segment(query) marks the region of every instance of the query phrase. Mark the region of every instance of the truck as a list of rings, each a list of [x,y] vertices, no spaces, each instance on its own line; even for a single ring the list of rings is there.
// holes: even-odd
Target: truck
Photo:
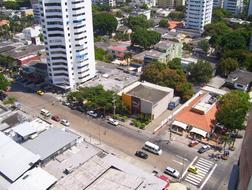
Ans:
[[[177,107],[180,102],[180,97],[176,96],[175,96],[168,105],[168,109],[171,110],[175,109]]]

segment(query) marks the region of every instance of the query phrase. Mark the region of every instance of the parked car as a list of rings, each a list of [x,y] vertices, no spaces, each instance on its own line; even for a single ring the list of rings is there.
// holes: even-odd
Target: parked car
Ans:
[[[64,101],[63,100],[62,105],[66,106],[70,106],[70,103],[68,101]]]
[[[114,125],[114,126],[118,126],[119,124],[120,123],[116,120],[112,118],[109,118],[108,121],[108,123]]]
[[[190,142],[188,146],[191,147],[193,147],[199,144],[199,142],[194,140]]]
[[[136,151],[135,156],[145,159],[149,158],[148,157],[148,154],[144,153],[146,152],[140,151]]]
[[[188,171],[195,174],[199,174],[197,173],[199,172],[197,167],[191,165],[190,167],[189,165]]]
[[[69,127],[70,126],[70,122],[64,119],[62,119],[61,122],[61,124],[67,127]]]
[[[60,121],[60,117],[58,115],[54,115],[54,117],[53,115],[51,119],[58,122]]]
[[[44,92],[40,90],[39,89],[36,93],[41,96],[44,95]]]
[[[205,145],[201,147],[198,151],[198,153],[202,154],[203,153],[211,149],[212,148],[208,145]]]
[[[88,115],[92,117],[97,118],[98,116],[99,115],[95,112],[91,110],[87,112]]]
[[[166,167],[164,171],[164,173],[176,178],[179,178],[180,174],[176,169],[170,167]]]

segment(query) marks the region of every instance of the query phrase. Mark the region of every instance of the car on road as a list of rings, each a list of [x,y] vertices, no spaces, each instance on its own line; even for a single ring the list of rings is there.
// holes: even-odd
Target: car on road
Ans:
[[[199,172],[197,167],[191,165],[190,167],[189,165],[188,171],[195,174],[199,174],[197,173]]]
[[[198,151],[198,153],[202,154],[202,153],[206,152],[211,149],[211,146],[207,145],[205,145],[201,147]]]
[[[164,173],[171,176],[175,178],[179,178],[180,177],[180,173],[175,169],[171,167],[166,167],[164,171]]]
[[[108,121],[108,123],[112,125],[117,126],[119,125],[119,122],[116,120],[112,118],[109,118]]]
[[[87,112],[88,115],[92,117],[97,118],[98,117],[98,113],[95,112],[91,110]]]
[[[193,147],[199,144],[199,142],[194,140],[190,142],[188,146],[191,147]]]
[[[53,115],[51,119],[58,122],[60,121],[60,117],[57,115]]]
[[[36,93],[41,96],[44,95],[44,92],[40,90],[39,89]]]
[[[140,151],[136,151],[135,156],[145,159],[149,158],[148,157],[148,154],[144,153],[146,152]]]
[[[67,127],[69,127],[70,126],[70,122],[64,119],[62,119],[61,122],[61,124]]]
[[[62,105],[66,106],[70,106],[70,103],[68,101],[64,101],[63,100]]]

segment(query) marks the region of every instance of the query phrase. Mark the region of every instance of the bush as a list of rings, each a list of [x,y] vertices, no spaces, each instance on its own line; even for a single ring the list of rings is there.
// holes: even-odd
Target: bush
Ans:
[[[132,122],[134,125],[135,126],[141,129],[144,129],[146,125],[147,125],[149,124],[151,120],[150,115],[144,114],[141,114],[137,115],[133,120],[132,118]]]
[[[3,101],[3,104],[7,105],[12,104],[16,101],[16,98],[14,97],[8,97],[7,99]]]

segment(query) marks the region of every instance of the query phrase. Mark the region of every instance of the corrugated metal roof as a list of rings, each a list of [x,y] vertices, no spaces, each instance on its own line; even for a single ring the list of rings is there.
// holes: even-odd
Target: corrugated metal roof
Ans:
[[[22,123],[17,126],[13,128],[13,131],[23,137],[25,137],[33,134],[37,132],[36,128],[33,127],[31,123],[26,121],[27,122]]]
[[[44,132],[43,132],[36,138],[32,140],[30,140],[22,144],[24,147],[36,154],[40,155],[42,161],[43,160],[47,158],[51,155],[60,150],[67,145],[72,142],[79,138],[79,136],[75,134],[68,132],[66,132],[58,128],[49,128],[49,129]]]
[[[32,165],[38,161],[40,157],[39,156],[34,154],[20,145],[14,141],[9,137],[0,132],[0,172],[9,179],[9,180],[14,181],[29,169],[33,166]]]

